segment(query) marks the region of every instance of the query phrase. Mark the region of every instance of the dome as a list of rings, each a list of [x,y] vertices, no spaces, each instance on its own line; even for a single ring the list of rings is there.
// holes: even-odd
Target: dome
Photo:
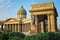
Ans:
[[[18,11],[18,14],[22,14],[20,13],[26,14],[26,11],[23,7],[22,5],[21,7]]]

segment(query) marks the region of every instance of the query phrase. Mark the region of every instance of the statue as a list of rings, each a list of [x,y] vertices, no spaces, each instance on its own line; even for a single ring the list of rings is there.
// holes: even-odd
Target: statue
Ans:
[[[32,25],[35,25],[35,16],[33,14],[32,19]]]

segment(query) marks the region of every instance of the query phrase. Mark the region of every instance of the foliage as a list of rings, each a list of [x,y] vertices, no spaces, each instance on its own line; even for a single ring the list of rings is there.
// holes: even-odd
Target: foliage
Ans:
[[[0,32],[0,40],[8,40],[9,36],[8,38],[8,34],[7,34]]]
[[[19,32],[11,32],[9,35],[9,40],[11,39],[12,40],[12,39],[15,40],[23,40],[25,36],[25,35]]]
[[[18,37],[9,37],[9,39],[7,40],[24,40],[22,38]]]
[[[3,40],[3,35],[0,31],[0,40]]]
[[[34,35],[32,35],[28,36],[30,35],[26,36],[22,33],[18,32],[4,31],[6,32],[0,32],[0,40],[60,40],[60,33],[58,31],[57,33],[51,32],[41,33]]]
[[[23,33],[17,32],[12,32],[9,30],[4,30],[4,32],[0,32],[0,40],[23,40],[25,36]]]
[[[27,36],[26,36],[24,40],[60,40],[60,33],[48,32],[46,33],[40,33],[35,35]]]

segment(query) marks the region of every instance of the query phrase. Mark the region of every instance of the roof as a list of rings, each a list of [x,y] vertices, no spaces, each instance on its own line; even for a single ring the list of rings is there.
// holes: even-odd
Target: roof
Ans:
[[[18,11],[18,13],[22,13],[26,14],[26,11],[22,5],[21,7]]]
[[[4,21],[2,20],[0,20],[0,25],[3,25],[4,23]]]
[[[20,21],[15,18],[8,18],[10,19],[6,19],[4,22],[11,20]]]
[[[16,23],[14,22],[19,23],[21,23],[20,19],[14,18],[10,18],[8,19],[4,20],[6,21],[0,21],[0,25],[4,24],[5,23],[9,23],[7,22],[12,23]],[[25,18],[27,19],[22,19],[22,23],[25,24],[26,23],[30,23],[31,22],[31,18]]]
[[[30,12],[33,11],[43,11],[54,10],[55,8],[54,3],[52,2],[47,2],[49,3],[37,4],[33,4],[32,6],[32,10],[30,10]]]

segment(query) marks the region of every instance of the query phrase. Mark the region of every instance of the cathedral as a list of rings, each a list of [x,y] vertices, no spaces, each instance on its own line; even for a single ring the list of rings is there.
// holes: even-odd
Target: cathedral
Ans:
[[[58,28],[57,30],[57,19],[58,15],[55,7],[53,2],[49,2],[47,3],[37,4],[33,4],[31,10],[29,12],[31,13],[30,17],[31,16],[30,18],[26,18],[27,13],[23,6],[20,6],[22,7],[18,10],[17,14],[17,18],[10,18],[3,21],[0,21],[1,29],[1,30],[5,29],[6,30],[11,30],[13,32],[30,32],[32,34],[38,33],[51,32],[57,32]],[[3,29],[3,27],[4,27],[4,28]]]

